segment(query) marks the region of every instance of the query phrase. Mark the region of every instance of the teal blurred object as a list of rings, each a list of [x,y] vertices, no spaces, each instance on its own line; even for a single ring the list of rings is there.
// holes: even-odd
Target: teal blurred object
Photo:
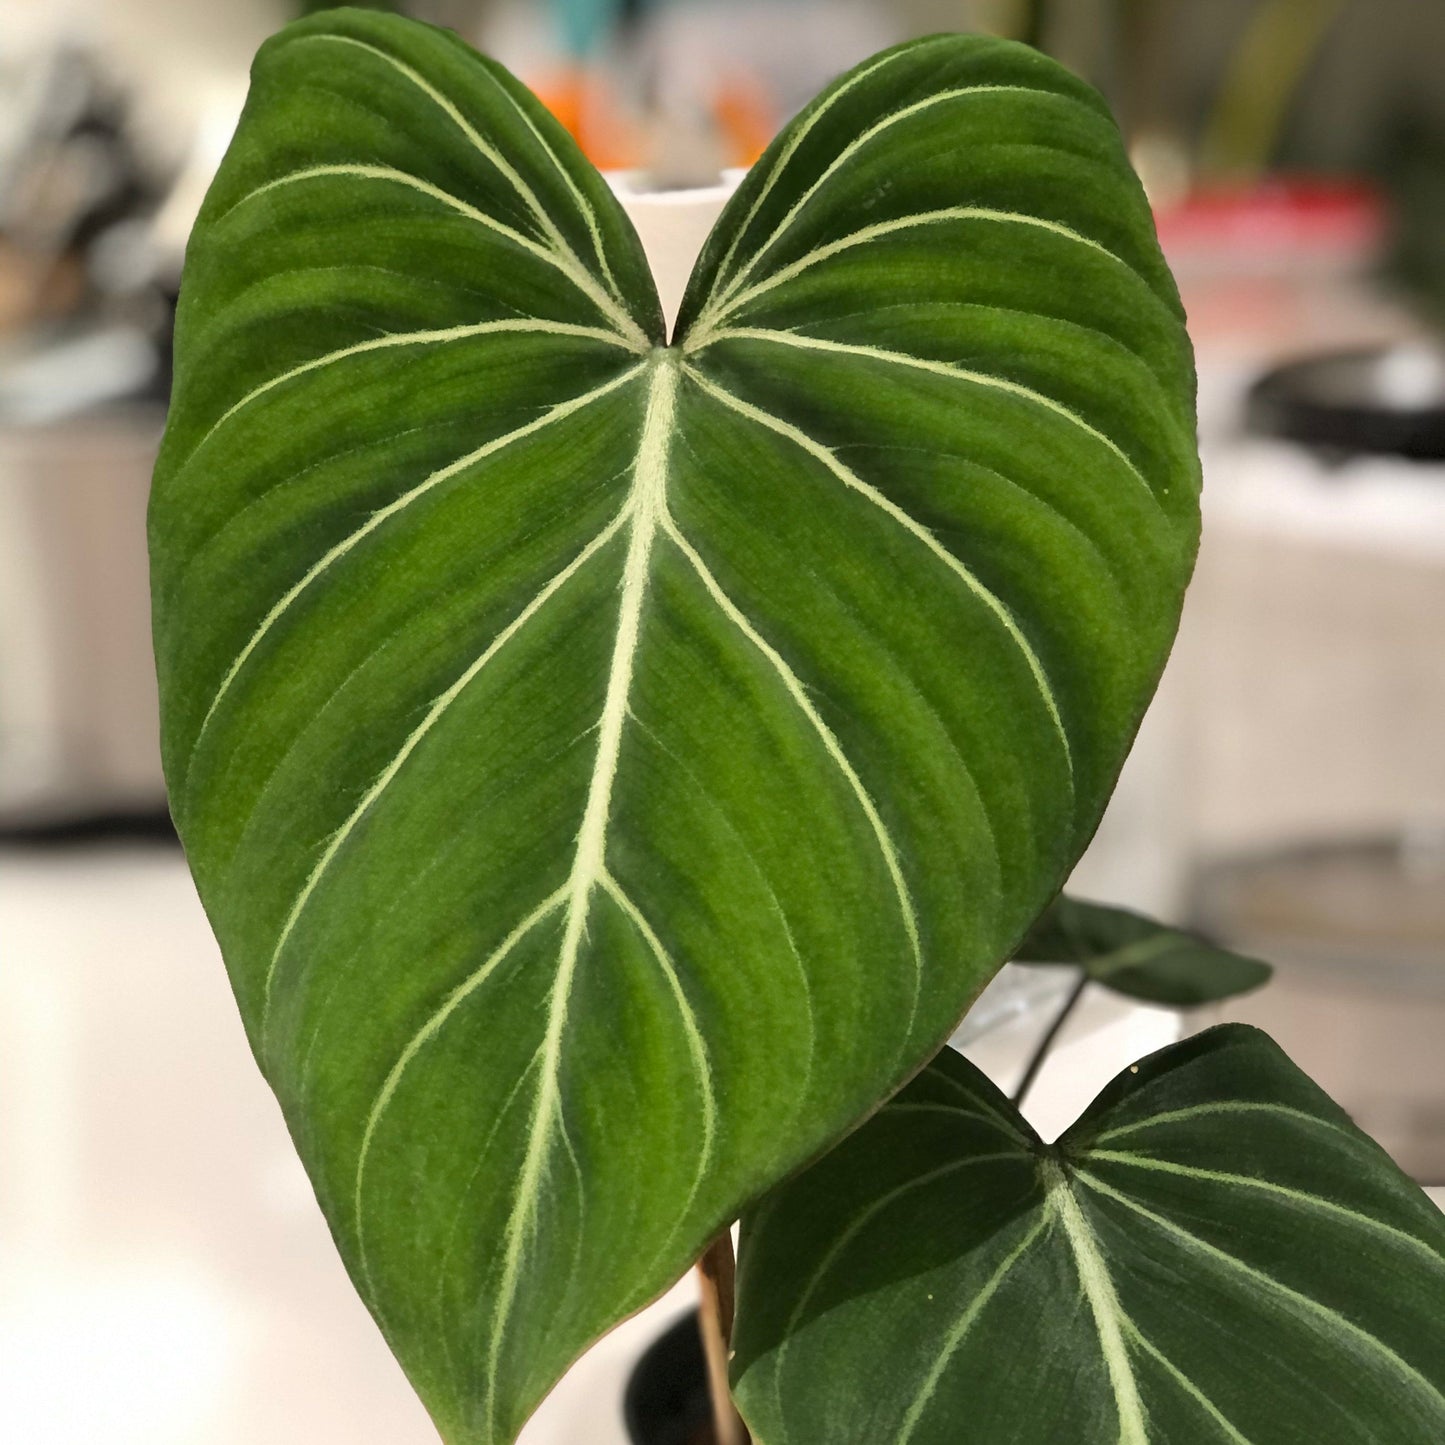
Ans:
[[[578,60],[591,57],[600,49],[619,22],[624,8],[624,0],[553,0],[565,48],[569,55]]]

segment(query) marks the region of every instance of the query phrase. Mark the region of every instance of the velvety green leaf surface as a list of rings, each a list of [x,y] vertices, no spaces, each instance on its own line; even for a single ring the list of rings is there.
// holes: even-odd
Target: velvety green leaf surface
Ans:
[[[1262,986],[1273,973],[1269,964],[1213,945],[1193,934],[1161,925],[1130,910],[1091,903],[1061,895],[1032,927],[1014,955],[1019,962],[1080,965],[1090,979],[1124,995],[1152,1003],[1189,1007],[1222,1000]]]
[[[299,22],[262,49],[246,112],[188,251],[178,330],[178,385],[153,494],[151,529],[164,754],[175,814],[250,1033],[356,1283],[449,1440],[506,1442],[573,1356],[668,1284],[742,1205],[835,1138],[928,1058],[1049,897],[1090,835],[1166,653],[1197,537],[1191,365],[1177,301],[1142,197],[1099,99],[1032,51],[947,37],[884,54],[831,89],[782,135],[733,201],[702,263],[680,342],[664,348],[655,293],[633,234],[600,178],[519,83],[442,31],[349,10]]]
[[[947,1049],[876,1117],[743,1220],[733,1387],[759,1445],[1032,1445],[1051,1440],[1103,1445],[1432,1445],[1445,1437],[1445,1217],[1262,1032],[1228,1024],[1161,1051],[1117,1077],[1055,1146],[1046,1146],[981,1072]]]

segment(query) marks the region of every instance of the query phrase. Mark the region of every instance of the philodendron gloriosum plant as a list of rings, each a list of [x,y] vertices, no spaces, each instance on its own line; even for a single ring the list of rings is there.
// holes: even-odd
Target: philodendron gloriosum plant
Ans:
[[[247,108],[191,239],[177,327],[177,384],[150,509],[156,636],[171,803],[260,1065],[277,1095],[351,1277],[449,1443],[503,1445],[586,1345],[670,1285],[730,1221],[744,1217],[734,1389],[760,1445],[895,1441],[1431,1441],[1445,1438],[1444,1228],[1412,1186],[1258,1034],[1230,1030],[1165,1051],[1122,1078],[1051,1148],[943,1040],[1050,903],[1094,829],[1170,646],[1198,535],[1191,350],[1147,207],[1100,98],[1038,53],[1000,42],[945,35],[884,52],[832,85],[782,132],[730,202],[701,255],[670,341],[636,236],[601,178],[522,85],[447,33],[380,14],[340,10],[297,22],[262,48]]]

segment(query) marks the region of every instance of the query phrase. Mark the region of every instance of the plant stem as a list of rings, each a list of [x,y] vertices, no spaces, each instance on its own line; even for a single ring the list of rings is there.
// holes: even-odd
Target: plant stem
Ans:
[[[1087,972],[1081,969],[1079,978],[1060,1010],[1043,1036],[1027,1066],[1021,1079],[1012,1096],[1012,1101],[1015,1107],[1021,1108],[1026,1098],[1063,1028],[1079,1003],[1089,981]]]
[[[749,1445],[749,1437],[730,1395],[728,1377],[735,1300],[735,1260],[730,1229],[725,1229],[710,1244],[697,1263],[701,1295],[699,1319],[707,1367],[713,1414],[715,1445]]]

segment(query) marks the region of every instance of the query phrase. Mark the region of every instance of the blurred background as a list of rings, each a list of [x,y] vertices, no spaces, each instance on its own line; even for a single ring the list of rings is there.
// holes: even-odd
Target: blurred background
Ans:
[[[1118,794],[1074,889],[1180,921],[1280,964],[1276,985],[1227,1012],[1261,1024],[1424,1184],[1445,1184],[1445,189],[1445,6],[1414,0],[528,0],[414,0],[393,7],[452,28],[517,71],[634,197],[716,186],[755,159],[780,125],[834,75],[888,43],[941,29],[1003,33],[1042,47],[1099,85],[1119,116],[1181,285],[1199,358],[1206,536],[1178,647]],[[295,0],[0,0],[0,1440],[12,1445],[404,1445],[436,1438],[348,1286],[271,1099],[250,1062],[221,966],[165,815],[150,650],[143,511],[169,385],[171,320],[187,232],[238,115],[255,46],[308,5]],[[527,1432],[528,1445],[622,1442],[616,1406],[628,1362],[688,1287],[587,1357]],[[1116,1028],[1089,1087],[1179,1026],[1145,1017]]]

